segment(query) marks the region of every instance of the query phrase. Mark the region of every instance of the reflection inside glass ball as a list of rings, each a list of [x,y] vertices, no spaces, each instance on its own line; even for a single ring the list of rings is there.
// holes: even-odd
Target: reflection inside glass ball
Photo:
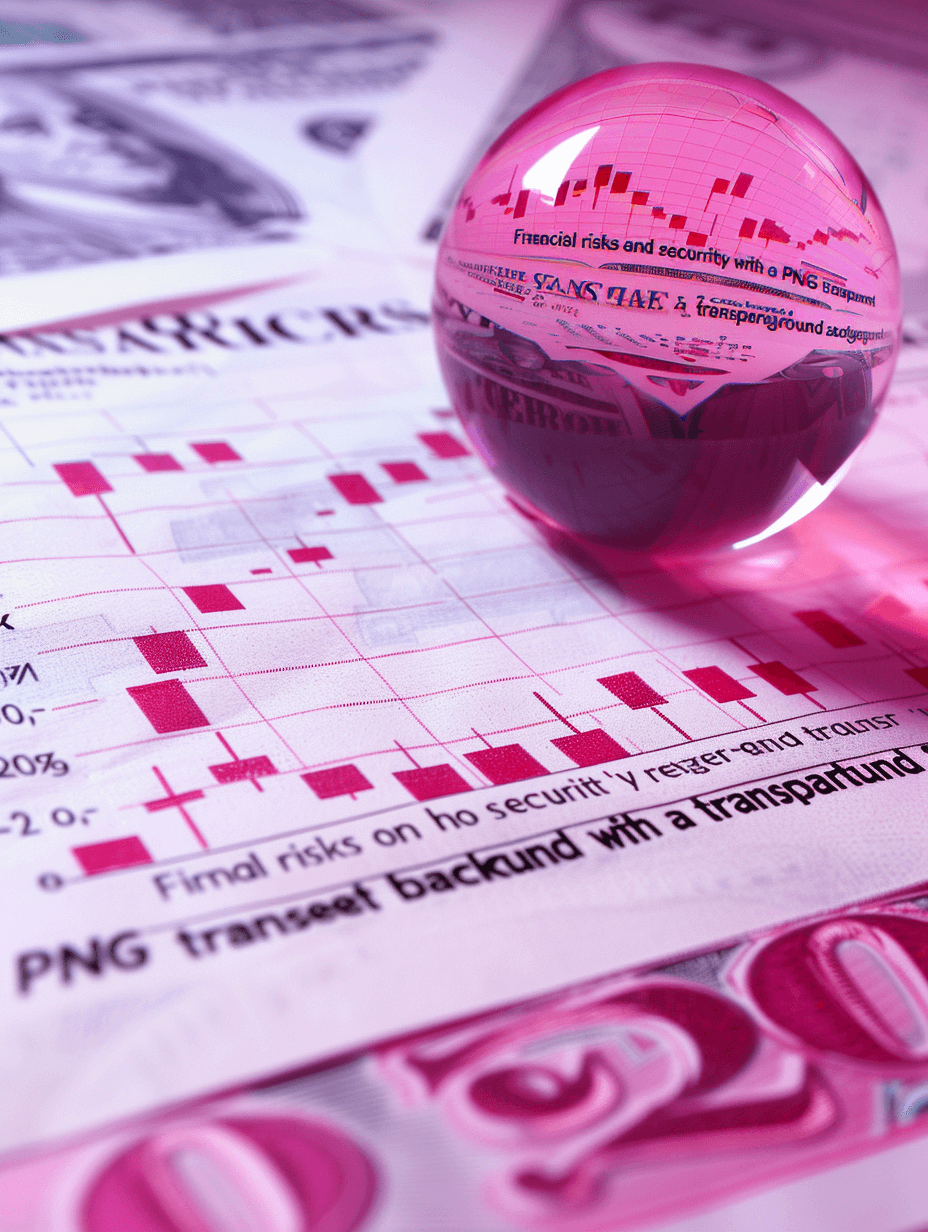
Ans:
[[[669,552],[754,543],[811,511],[835,485],[871,425],[889,381],[899,341],[899,279],[894,247],[884,215],[852,157],[814,117],[777,90],[739,74],[699,66],[650,64],[611,70],[557,92],[514,123],[490,149],[466,185],[442,241],[436,278],[435,319],[440,362],[456,410],[477,450],[523,510],[557,528],[627,549]]]

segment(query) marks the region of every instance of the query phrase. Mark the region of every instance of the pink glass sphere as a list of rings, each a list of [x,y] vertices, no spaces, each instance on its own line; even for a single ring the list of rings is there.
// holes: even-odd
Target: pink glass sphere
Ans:
[[[435,329],[443,374],[456,411],[476,448],[519,505],[551,526],[618,547],[662,553],[751,543],[803,516],[828,494],[872,424],[889,381],[899,343],[900,294],[897,258],[886,218],[848,150],[814,116],[776,89],[740,74],[688,64],[644,64],[606,71],[555,93],[519,118],[490,148],[465,186],[440,245],[435,292]]]

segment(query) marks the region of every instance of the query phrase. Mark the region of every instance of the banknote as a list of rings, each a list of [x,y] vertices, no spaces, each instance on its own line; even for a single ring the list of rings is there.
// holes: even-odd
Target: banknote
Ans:
[[[148,61],[71,63],[66,71],[37,68],[5,74],[0,89],[0,172],[5,186],[0,216],[0,272],[5,275],[245,244],[281,244],[299,237],[301,221],[312,212],[314,195],[299,173],[287,180],[252,156],[160,103],[185,99],[193,111],[206,104],[277,100],[292,113],[294,101],[346,96],[340,106],[277,117],[276,124],[292,123],[292,145],[304,144],[306,169],[312,172],[312,150],[344,161],[374,122],[370,110],[352,111],[350,95],[395,89],[422,66],[436,39],[431,32],[381,29],[375,38],[368,28],[352,37],[310,36],[236,52],[179,52]]]
[[[390,1040],[224,1097],[172,1109],[0,1169],[0,1203],[9,1232],[225,1232],[430,1232],[438,1228],[466,1232],[587,1232],[648,1226],[691,1232],[712,1228],[751,1228],[753,1232],[911,1232],[928,1218],[928,1196],[920,1183],[928,1157],[928,901],[922,885],[728,943]]]
[[[6,278],[0,328],[43,324],[130,302],[161,302],[188,294],[297,274],[364,252],[375,265],[408,253],[408,278],[424,289],[432,255],[418,251],[422,220],[504,91],[512,63],[532,47],[553,4],[543,0],[526,20],[513,5],[478,4],[434,14],[340,3],[292,6],[160,5],[141,0],[125,9],[118,0],[85,0],[49,10],[33,42],[0,45],[0,275]],[[56,42],[55,14],[69,15],[86,34]],[[129,37],[152,26],[157,38]],[[106,37],[110,12],[119,38]]]

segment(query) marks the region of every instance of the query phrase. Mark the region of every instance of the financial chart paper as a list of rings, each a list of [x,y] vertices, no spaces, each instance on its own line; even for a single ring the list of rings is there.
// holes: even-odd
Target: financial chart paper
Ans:
[[[718,10],[714,25],[632,4],[505,5],[316,4],[295,17],[288,6],[84,4],[17,9],[0,75],[0,268],[5,273],[0,342],[0,881],[3,909],[0,1208],[13,1231],[409,1232],[662,1227],[696,1232],[789,1227],[811,1232],[910,1232],[928,1223],[924,1110],[928,1067],[928,851],[923,832],[928,766],[928,254],[923,241],[925,75],[885,36],[868,59],[812,29],[764,43],[764,23]],[[753,547],[671,568],[557,539],[515,510],[466,443],[438,377],[427,313],[436,224],[477,150],[519,109],[564,81],[613,63],[669,57],[685,43],[694,58],[767,77],[830,122],[871,175],[897,233],[908,302],[905,347],[880,420],[838,490],[807,519]],[[856,126],[862,78],[875,83],[868,125]]]

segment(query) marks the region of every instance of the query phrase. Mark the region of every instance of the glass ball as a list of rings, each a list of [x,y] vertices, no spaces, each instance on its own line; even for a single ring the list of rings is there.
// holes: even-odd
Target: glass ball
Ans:
[[[645,64],[609,70],[560,90],[524,114],[490,147],[463,189],[439,247],[434,308],[439,359],[453,405],[477,451],[523,510],[555,528],[625,549],[668,554],[757,542],[808,513],[833,489],[874,420],[892,372],[901,334],[898,262],[887,221],[861,170],[835,136],[799,104],[762,82],[732,72],[687,64]]]

